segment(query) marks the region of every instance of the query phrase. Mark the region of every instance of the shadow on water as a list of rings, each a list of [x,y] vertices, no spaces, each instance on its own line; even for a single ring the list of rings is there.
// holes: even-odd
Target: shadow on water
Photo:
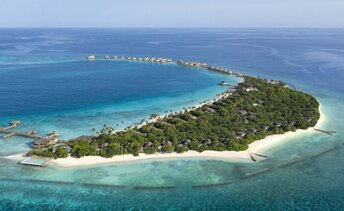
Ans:
[[[240,177],[240,180],[242,180],[253,177],[257,176],[261,174],[266,173],[272,170],[273,169],[268,168],[264,168],[266,169],[263,169],[259,171],[252,173],[246,174]]]
[[[223,183],[219,183],[205,184],[193,185],[190,187],[195,188],[204,188],[217,187],[226,186],[231,184],[234,182],[221,182]]]

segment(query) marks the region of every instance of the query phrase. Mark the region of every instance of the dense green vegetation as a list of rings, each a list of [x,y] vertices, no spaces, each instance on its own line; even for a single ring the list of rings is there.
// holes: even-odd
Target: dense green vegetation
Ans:
[[[70,154],[74,156],[79,157],[90,155],[99,155],[105,157],[111,157],[115,155],[130,154],[137,155],[141,152],[150,154],[158,152],[164,152],[168,153],[174,151],[180,153],[189,150],[195,150],[201,152],[205,150],[212,150],[221,151],[228,150],[240,151],[248,148],[248,144],[252,142],[273,134],[279,134],[298,129],[304,129],[314,126],[319,118],[319,104],[314,97],[307,94],[292,90],[283,86],[285,84],[272,84],[263,79],[249,77],[245,77],[245,82],[240,84],[232,91],[230,95],[210,105],[206,105],[193,111],[171,115],[154,123],[149,123],[139,129],[132,129],[120,132],[113,133],[113,128],[105,127],[99,133],[99,135],[92,140],[72,140],[66,143],[71,149]],[[29,153],[34,154],[52,157],[65,157],[66,153],[59,149],[53,152],[51,148],[34,150]]]

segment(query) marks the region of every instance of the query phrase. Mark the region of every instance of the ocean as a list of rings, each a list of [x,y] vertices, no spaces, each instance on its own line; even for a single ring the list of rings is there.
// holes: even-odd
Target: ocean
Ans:
[[[6,159],[7,156],[28,151],[33,140],[14,137],[7,139],[0,138],[0,210],[45,210],[49,209],[66,210],[85,209],[89,210],[124,209],[164,210],[168,209],[185,210],[344,210],[344,145],[343,136],[344,84],[344,29],[0,29],[0,127],[7,125],[10,120],[19,119],[23,122],[15,130],[26,131],[34,128],[43,135],[54,130],[60,131],[62,139],[68,139],[82,135],[92,135],[92,128],[100,129],[105,123],[119,130],[142,119],[148,119],[151,113],[163,113],[167,110],[179,111],[184,107],[203,102],[226,89],[216,84],[224,80],[234,83],[238,82],[237,78],[171,64],[158,65],[149,63],[102,61],[88,62],[85,58],[88,54],[103,55],[117,55],[143,57],[166,57],[178,60],[194,60],[234,69],[245,74],[286,81],[298,90],[310,93],[318,99],[326,116],[325,124],[321,129],[338,131],[332,136],[317,132],[287,142],[264,152],[269,158],[258,162],[241,162],[233,160],[219,160],[200,158],[151,161],[142,161],[133,163],[64,169],[51,166],[39,168],[18,165],[16,161]]]

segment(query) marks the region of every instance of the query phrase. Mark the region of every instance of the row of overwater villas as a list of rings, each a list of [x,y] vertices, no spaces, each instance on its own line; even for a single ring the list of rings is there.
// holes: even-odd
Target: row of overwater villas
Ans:
[[[138,61],[152,62],[159,63],[164,63],[173,62],[173,60],[168,58],[164,58],[146,57],[133,57],[115,56],[104,56],[104,59],[107,60],[121,60]],[[91,55],[87,57],[88,62],[89,61],[95,61],[97,57],[95,55]]]

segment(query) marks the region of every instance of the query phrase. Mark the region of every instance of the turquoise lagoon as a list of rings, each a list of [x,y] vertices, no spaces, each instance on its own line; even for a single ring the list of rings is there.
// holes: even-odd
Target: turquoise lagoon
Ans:
[[[0,112],[0,123],[4,125],[12,119],[19,118],[24,122],[17,130],[37,129],[41,134],[57,129],[65,139],[84,134],[91,134],[90,129],[94,127],[99,128],[104,124],[112,125],[119,129],[149,116],[152,112],[163,113],[167,110],[176,111],[215,96],[225,88],[215,85],[222,79],[237,83],[237,79],[204,71],[171,65],[160,65],[141,63],[104,61],[88,62],[84,60],[86,54],[170,57],[177,59],[206,61],[211,64],[233,68],[248,74],[282,80],[295,85],[297,89],[314,95],[321,103],[326,119],[323,129],[337,130],[337,134],[330,136],[315,132],[309,135],[291,140],[264,153],[270,158],[254,163],[199,158],[158,161],[142,161],[133,163],[65,169],[50,166],[46,168],[36,168],[19,165],[14,161],[0,157],[0,208],[5,209],[33,209],[37,210],[56,209],[74,210],[79,209],[97,210],[102,209],[128,209],[163,210],[169,209],[264,210],[342,210],[344,194],[344,156],[343,133],[344,87],[342,83],[344,76],[344,29],[285,29],[281,30],[263,29],[96,29],[20,29],[4,30],[0,31]],[[30,139],[12,138],[7,140],[0,139],[0,156],[5,156],[29,150]]]
[[[148,120],[151,113],[164,114],[168,112],[181,110],[185,107],[194,105],[215,97],[219,93],[225,91],[226,87],[216,85],[223,80],[235,83],[239,82],[239,78],[209,72],[205,70],[182,67],[175,64],[157,64],[138,62],[114,61],[100,61],[90,62],[86,61],[86,54],[77,61],[67,62],[56,61],[46,64],[3,65],[2,72],[3,79],[2,88],[5,94],[0,97],[2,102],[7,102],[1,105],[3,112],[2,122],[4,126],[13,119],[20,119],[23,123],[15,129],[21,131],[27,131],[33,128],[37,130],[39,134],[44,135],[54,130],[60,131],[62,139],[69,139],[84,135],[94,135],[91,130],[95,128],[99,130],[105,124],[120,130],[131,124],[136,123],[143,119]],[[2,148],[1,154],[5,155],[27,151],[30,140],[22,138],[13,138],[1,141]]]

